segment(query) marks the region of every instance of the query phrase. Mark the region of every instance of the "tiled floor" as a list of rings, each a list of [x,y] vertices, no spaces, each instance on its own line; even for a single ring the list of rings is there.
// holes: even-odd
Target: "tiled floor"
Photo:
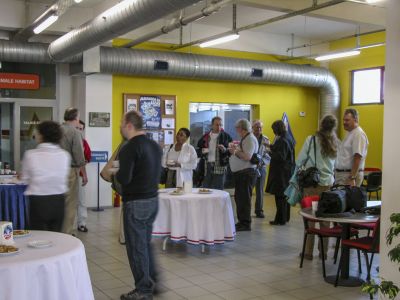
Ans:
[[[192,299],[203,300],[226,299],[232,300],[251,299],[286,300],[294,299],[345,300],[370,299],[357,288],[334,287],[323,281],[321,262],[316,254],[313,261],[305,260],[303,268],[299,268],[299,256],[303,234],[303,225],[296,208],[292,209],[292,219],[287,226],[270,226],[268,222],[275,211],[272,197],[265,197],[266,219],[253,219],[252,232],[239,232],[234,242],[208,248],[203,255],[199,247],[183,244],[169,243],[165,252],[161,251],[162,243],[161,239],[154,239],[154,246],[161,275],[161,283],[166,291],[154,299]],[[78,233],[78,237],[85,243],[88,264],[96,300],[111,299],[118,299],[121,294],[131,290],[134,285],[126,254],[125,247],[118,243],[120,208],[112,208],[100,213],[89,211],[88,233]],[[334,274],[337,266],[332,264],[333,248],[330,247],[327,264],[327,274]],[[357,272],[356,254],[352,252],[352,274]],[[375,266],[373,266],[373,276],[377,276]],[[374,265],[378,264],[380,257],[376,257]],[[365,264],[363,267],[365,279]]]

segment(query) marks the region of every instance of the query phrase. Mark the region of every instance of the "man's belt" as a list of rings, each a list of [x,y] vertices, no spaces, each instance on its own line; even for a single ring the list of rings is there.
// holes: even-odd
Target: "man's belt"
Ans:
[[[336,172],[351,172],[351,169],[335,169]],[[362,172],[365,170],[358,170],[358,172]]]

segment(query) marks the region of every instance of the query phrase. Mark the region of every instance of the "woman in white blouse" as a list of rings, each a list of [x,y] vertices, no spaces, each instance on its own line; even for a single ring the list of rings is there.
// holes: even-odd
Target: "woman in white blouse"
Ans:
[[[164,149],[164,153],[162,161],[162,166],[168,169],[167,176],[166,185],[165,183],[166,188],[177,187],[183,187],[183,182],[188,181],[192,181],[193,171],[197,166],[197,155],[194,147],[187,143],[190,136],[190,131],[186,128],[180,128],[176,136],[176,143],[173,145],[169,145]]]
[[[68,190],[68,176],[70,169],[71,158],[69,154],[59,146],[60,141],[63,135],[61,127],[58,123],[51,121],[44,121],[37,126],[36,140],[39,144],[36,148],[25,152],[22,164],[22,178],[28,185],[27,189],[25,193],[29,198],[30,205],[29,216],[30,229],[35,230],[43,230],[61,232],[64,216],[64,208],[65,194]]]

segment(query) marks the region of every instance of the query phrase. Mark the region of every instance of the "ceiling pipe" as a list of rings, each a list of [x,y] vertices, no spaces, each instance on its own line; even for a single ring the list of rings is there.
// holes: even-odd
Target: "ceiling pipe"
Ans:
[[[361,36],[366,35],[383,32],[387,31],[384,29],[380,29],[382,30],[377,30],[361,33],[350,35],[334,39],[330,40],[326,40],[314,43],[305,44],[291,47],[287,48],[287,52],[297,49],[308,47],[312,47],[318,45],[334,42],[346,39],[352,38],[356,38],[357,36]]]
[[[121,74],[140,76],[189,79],[216,80],[261,83],[268,84],[283,84],[319,88],[320,92],[320,118],[329,113],[338,116],[340,101],[339,85],[334,75],[327,69],[305,65],[301,65],[263,61],[249,60],[225,57],[200,55],[165,51],[154,51],[120,48],[100,47],[100,73]],[[163,66],[158,69],[157,64]]]
[[[347,1],[345,0],[332,0],[327,2],[319,4],[303,9],[295,11],[262,21],[251,24],[237,28],[235,31],[231,30],[209,37],[204,38],[180,45],[170,47],[174,50],[198,44],[219,38],[227,35],[232,34],[251,29],[263,26],[279,21],[300,15],[303,15],[311,12],[317,10],[333,6]]]
[[[236,2],[236,0],[223,0],[205,7],[200,11],[189,16],[184,17],[180,17],[179,19],[174,22],[163,27],[155,31],[149,33],[132,41],[122,45],[119,47],[129,48],[140,44],[147,41],[155,38],[164,34],[167,34],[172,31],[180,28],[193,22],[209,16],[219,10],[223,7],[233,2]]]
[[[0,61],[17,62],[24,63],[50,64],[55,63],[49,56],[47,52],[49,44],[37,43],[31,43],[11,41],[4,40],[0,40]],[[77,63],[82,62],[82,53],[68,58],[68,59],[61,61],[63,63]]]
[[[121,2],[97,16],[93,20],[89,21],[77,28],[64,35],[50,44],[48,51],[49,55],[53,60],[58,61],[92,48],[119,36],[164,17],[174,12],[201,1],[199,0],[126,0]]]

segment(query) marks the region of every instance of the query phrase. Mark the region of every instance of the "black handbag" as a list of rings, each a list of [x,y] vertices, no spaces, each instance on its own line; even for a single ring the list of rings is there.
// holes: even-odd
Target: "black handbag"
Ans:
[[[160,181],[158,182],[161,184],[166,184],[168,171],[168,168],[161,167]],[[168,150],[168,152],[170,151],[173,146],[173,143]],[[167,154],[168,156],[168,153]]]
[[[346,186],[345,188],[346,192],[347,210],[349,210],[353,209],[357,212],[361,211],[363,209],[367,206],[367,195],[365,189],[361,187],[353,186]]]
[[[251,156],[250,163],[252,164],[256,164],[257,166],[261,164],[262,162],[262,155],[261,155],[257,153],[253,153],[252,158]]]
[[[341,214],[345,212],[347,208],[346,194],[347,194],[345,189],[334,188],[328,191],[322,192],[320,199],[318,202],[318,208],[316,212],[316,217],[323,217],[328,215],[337,214]]]
[[[297,178],[299,187],[302,188],[315,187],[319,184],[320,180],[321,173],[317,167],[316,156],[316,143],[315,136],[313,136],[308,147],[307,158],[299,169],[297,173]],[[312,142],[314,145],[314,151],[315,165],[312,167],[306,168],[306,165],[310,157],[310,151]]]

